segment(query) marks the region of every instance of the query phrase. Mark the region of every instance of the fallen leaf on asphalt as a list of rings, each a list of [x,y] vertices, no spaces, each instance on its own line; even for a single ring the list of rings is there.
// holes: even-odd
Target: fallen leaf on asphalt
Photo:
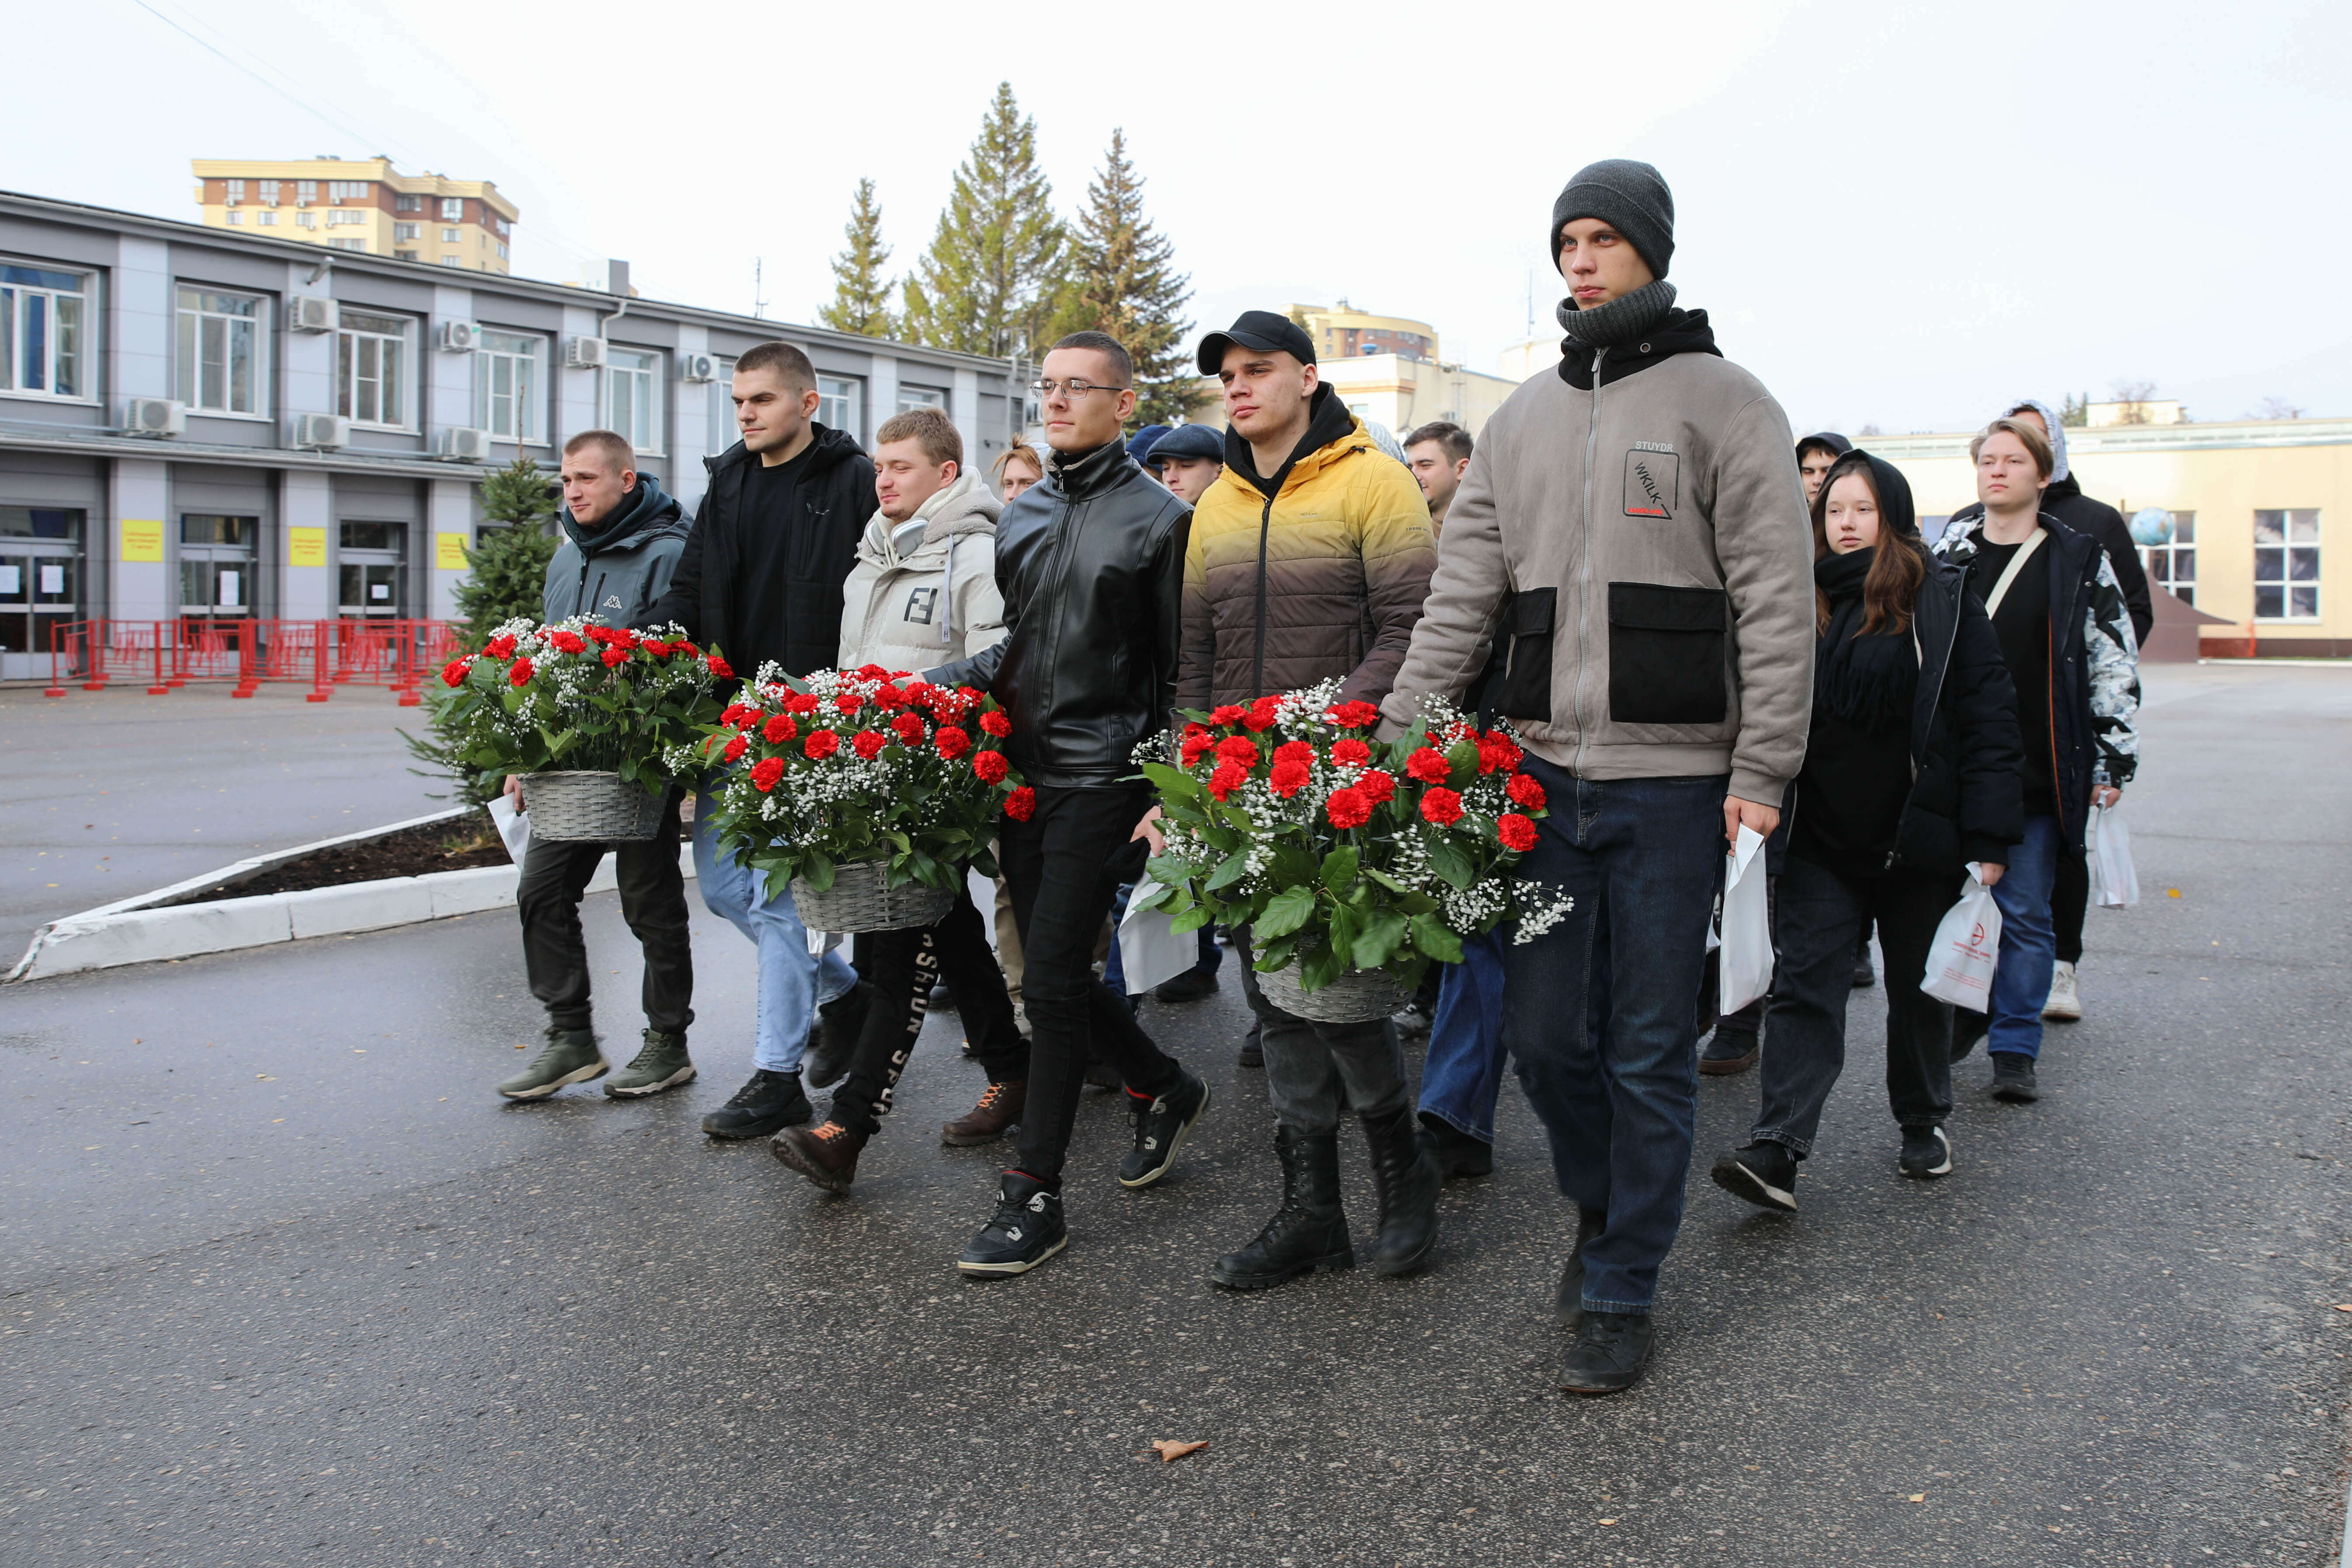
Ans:
[[[1600,1526],[1614,1526],[1620,1521],[1614,1518],[1604,1518],[1596,1521]]]
[[[263,1074],[257,1074],[257,1079],[262,1081],[276,1081],[272,1075]]]
[[[2335,1305],[2333,1309],[2340,1312],[2352,1313],[2352,1303]]]
[[[1155,1440],[1151,1446],[1159,1454],[1162,1462],[1170,1462],[1207,1447],[1207,1441],[1197,1441]]]
[[[1925,1492],[1918,1494],[1911,1494],[1907,1500],[1912,1503],[1924,1503],[1927,1500]]]

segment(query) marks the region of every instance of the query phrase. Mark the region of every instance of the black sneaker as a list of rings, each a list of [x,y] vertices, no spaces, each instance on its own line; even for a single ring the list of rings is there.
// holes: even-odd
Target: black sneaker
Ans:
[[[967,1278],[1001,1278],[1027,1272],[1063,1249],[1067,1240],[1061,1197],[1031,1176],[1016,1171],[1003,1172],[995,1213],[961,1255],[957,1267]]]
[[[830,1088],[845,1076],[855,1053],[876,994],[876,986],[861,980],[848,993],[819,1006],[819,1016],[801,1067],[807,1086],[819,1089]]]
[[[1948,1140],[1941,1127],[1904,1128],[1899,1167],[1905,1176],[1932,1180],[1950,1173],[1954,1167]]]
[[[1759,1033],[1718,1025],[1699,1053],[1697,1066],[1699,1073],[1713,1076],[1735,1075],[1751,1068],[1761,1057]]]
[[[806,1123],[813,1119],[814,1110],[803,1089],[800,1073],[756,1069],[749,1081],[724,1105],[703,1119],[700,1129],[710,1137],[730,1140],[746,1140],[770,1136],[788,1126]]]
[[[1586,1394],[1605,1394],[1622,1391],[1636,1382],[1654,1342],[1651,1315],[1594,1310],[1584,1313],[1577,1338],[1566,1356],[1559,1385],[1569,1392]]]
[[[1458,1177],[1484,1177],[1493,1174],[1494,1152],[1492,1144],[1463,1131],[1432,1113],[1423,1112],[1420,1115],[1421,1141],[1437,1164],[1443,1177],[1449,1181]]]
[[[1711,1169],[1711,1178],[1718,1186],[1755,1205],[1780,1212],[1795,1213],[1798,1207],[1793,1190],[1798,1158],[1785,1144],[1761,1139],[1719,1157]]]
[[[1429,1035],[1433,1022],[1431,1014],[1417,998],[1391,1017],[1401,1041],[1409,1042],[1423,1038]]]
[[[1121,1162],[1118,1179],[1126,1188],[1139,1188],[1155,1183],[1170,1171],[1187,1135],[1211,1104],[1211,1091],[1204,1082],[1180,1069],[1180,1084],[1153,1100],[1129,1090],[1130,1118],[1136,1129],[1135,1146]]]
[[[2014,1103],[2030,1103],[2039,1099],[2034,1058],[2018,1052],[1992,1052],[1990,1056],[1995,1069],[1991,1090],[1993,1098]]]
[[[1155,1000],[1164,1004],[1179,1005],[1199,1002],[1217,994],[1218,984],[1214,971],[1194,968],[1179,974],[1153,988],[1150,994]]]

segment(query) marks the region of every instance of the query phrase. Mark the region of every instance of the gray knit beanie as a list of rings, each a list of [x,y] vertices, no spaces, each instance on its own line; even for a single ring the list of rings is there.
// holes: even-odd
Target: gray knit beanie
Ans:
[[[1657,279],[1666,277],[1674,248],[1674,204],[1670,189],[1654,166],[1635,160],[1608,159],[1589,164],[1571,178],[1554,204],[1548,243],[1549,256],[1557,265],[1561,228],[1570,220],[1588,217],[1601,219],[1630,241]]]

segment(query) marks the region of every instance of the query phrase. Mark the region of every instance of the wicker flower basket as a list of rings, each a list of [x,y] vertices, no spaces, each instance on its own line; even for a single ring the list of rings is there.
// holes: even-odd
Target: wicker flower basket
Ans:
[[[1257,984],[1267,1000],[1285,1012],[1314,1022],[1360,1023],[1383,1020],[1402,1008],[1410,999],[1410,993],[1386,970],[1361,971],[1350,968],[1335,982],[1310,994],[1302,990],[1299,964],[1295,962],[1280,969],[1256,974]]]
[[[954,903],[955,893],[916,882],[895,889],[887,887],[884,862],[855,862],[838,868],[832,886],[820,893],[803,878],[794,878],[788,886],[803,924],[814,931],[849,932],[919,928],[934,924],[947,914]]]
[[[610,842],[655,838],[661,826],[664,796],[622,780],[616,773],[591,771],[550,771],[522,775],[525,805],[532,836],[546,840]]]

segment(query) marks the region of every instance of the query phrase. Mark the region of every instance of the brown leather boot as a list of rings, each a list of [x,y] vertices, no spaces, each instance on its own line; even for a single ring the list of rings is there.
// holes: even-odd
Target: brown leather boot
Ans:
[[[1026,1081],[990,1083],[973,1110],[944,1125],[941,1141],[948,1146],[975,1146],[989,1143],[1005,1136],[1018,1121],[1025,1107]]]
[[[770,1140],[769,1148],[779,1161],[816,1185],[836,1194],[846,1194],[854,1182],[858,1157],[868,1138],[830,1120],[814,1130],[804,1127],[788,1127]]]

